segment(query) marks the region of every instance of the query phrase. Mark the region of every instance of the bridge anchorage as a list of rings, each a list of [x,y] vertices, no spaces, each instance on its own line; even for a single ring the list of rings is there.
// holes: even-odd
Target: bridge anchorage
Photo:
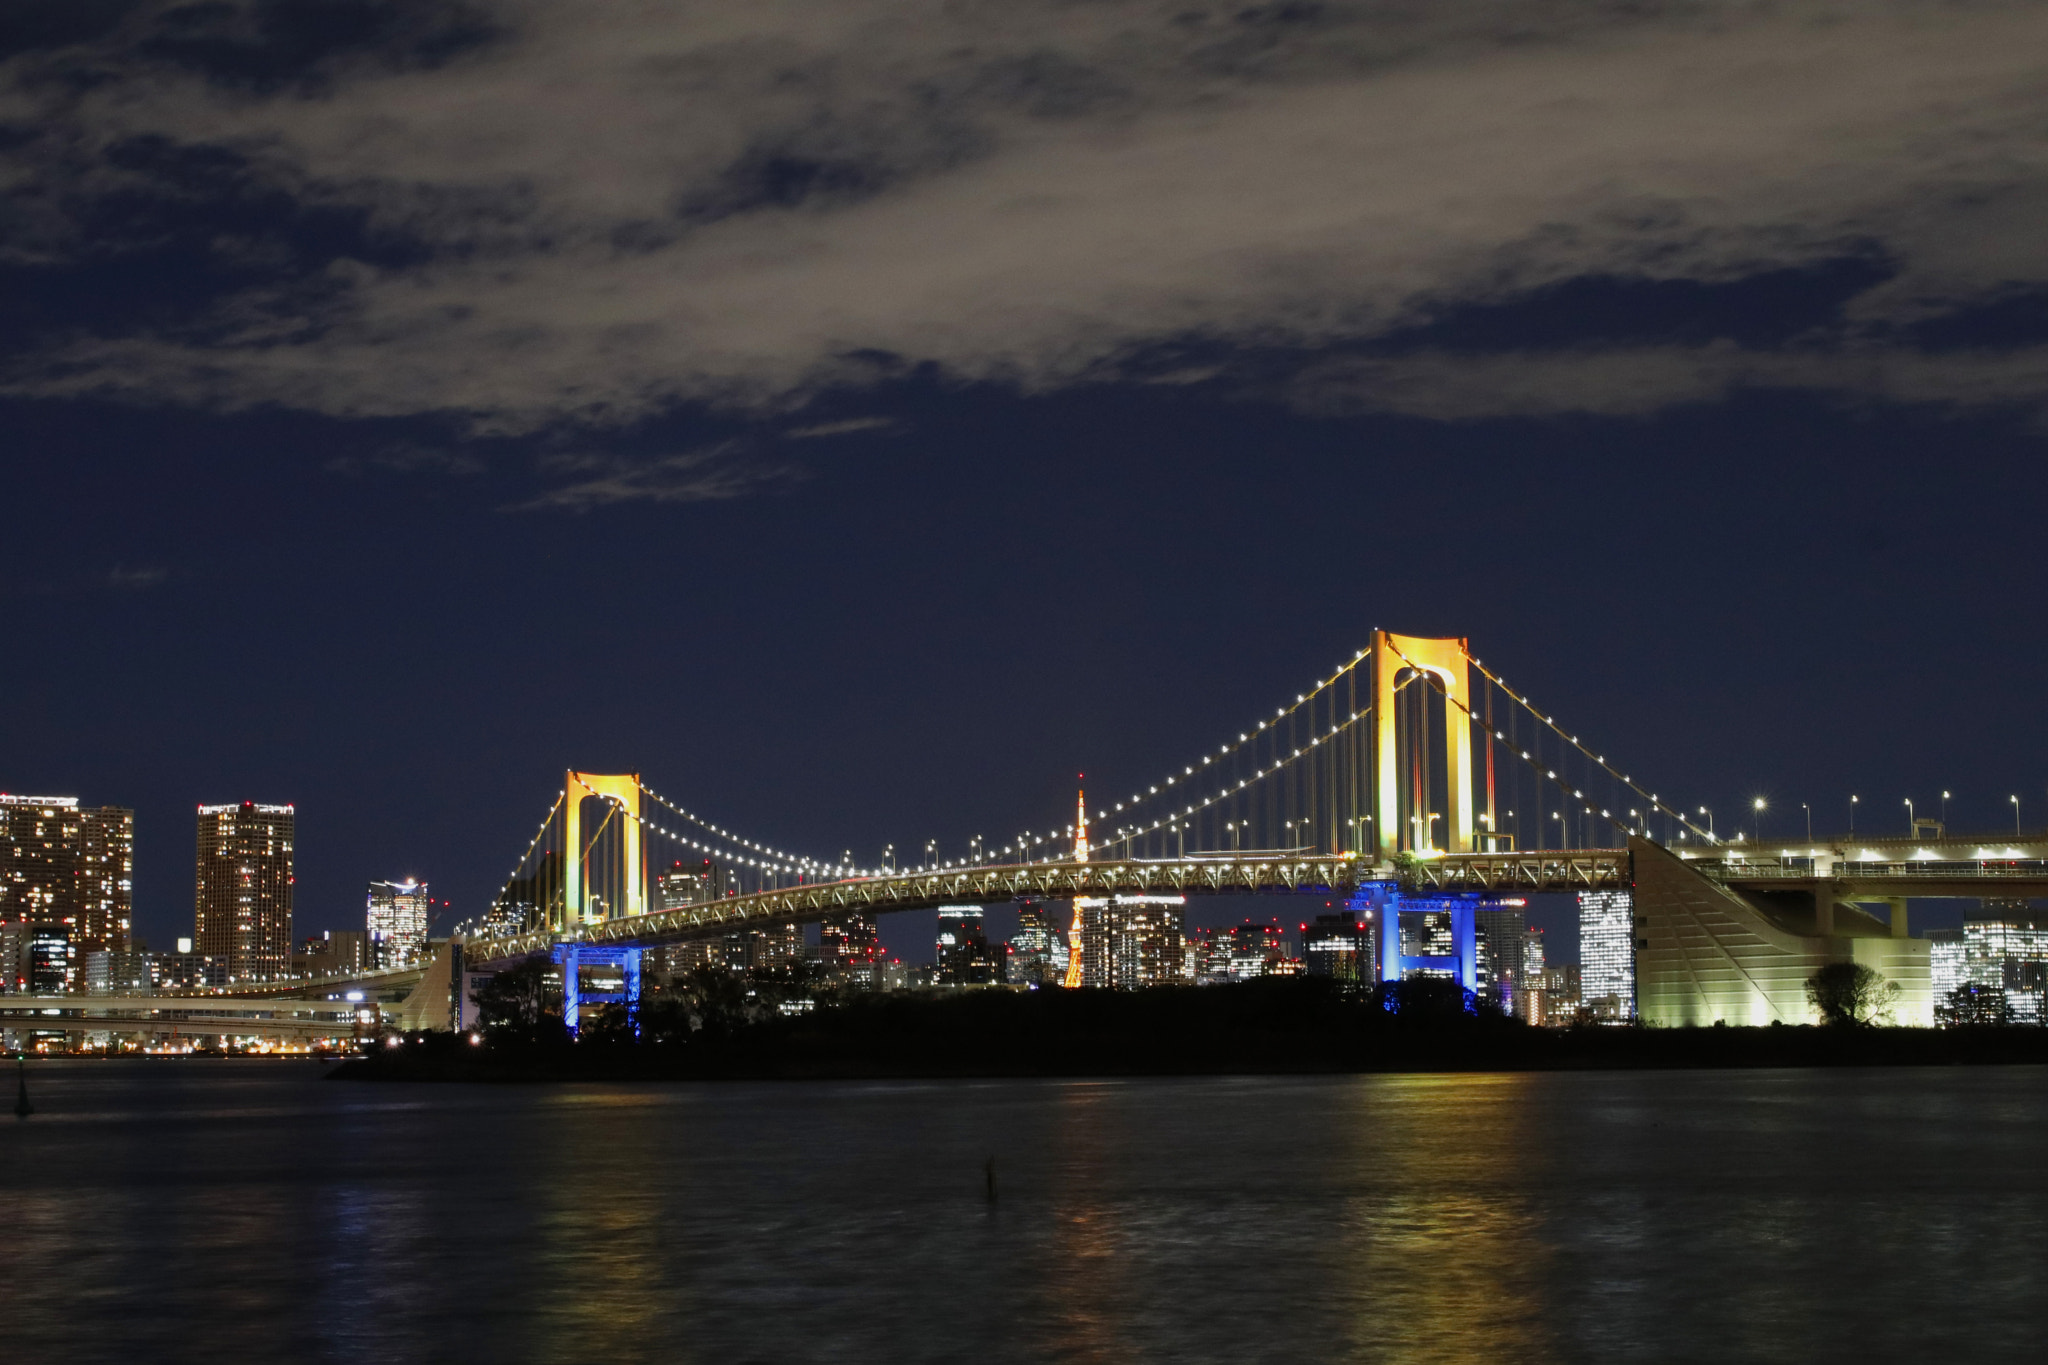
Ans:
[[[1876,898],[2048,889],[2048,845],[1958,841],[1761,843],[1721,837],[1595,750],[1471,654],[1467,640],[1374,632],[1371,643],[1285,704],[1124,798],[1077,809],[1075,822],[952,862],[933,852],[914,868],[803,855],[742,836],[658,794],[636,774],[570,773],[487,913],[463,928],[446,980],[460,1018],[463,974],[546,954],[562,965],[571,1024],[593,999],[581,973],[595,964],[609,998],[636,999],[643,950],[845,916],[1032,898],[1313,892],[1341,896],[1374,925],[1379,975],[1442,974],[1473,984],[1478,954],[1475,914],[1537,894],[1615,891],[1633,895],[1636,1013],[1649,1024],[1805,1021],[1804,979],[1826,961],[1866,961],[1901,984],[1908,1019],[1928,1014],[1928,942],[1907,937],[1902,903],[1886,923],[1855,907]]]

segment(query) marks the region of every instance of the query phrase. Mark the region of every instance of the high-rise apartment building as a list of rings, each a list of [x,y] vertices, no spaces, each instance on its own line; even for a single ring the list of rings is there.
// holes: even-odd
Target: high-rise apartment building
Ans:
[[[403,882],[382,881],[368,883],[365,928],[379,947],[381,966],[406,966],[425,956],[431,912],[429,884],[408,880]]]
[[[77,942],[79,952],[127,952],[132,944],[132,895],[134,868],[134,814],[131,809],[113,806],[83,809],[81,824]]]
[[[1582,1011],[1594,1018],[1605,1021],[1633,1020],[1635,1013],[1634,933],[1633,895],[1628,891],[1587,891],[1579,894],[1580,928],[1580,983]]]
[[[1132,989],[1187,980],[1187,959],[1184,926],[1184,897],[1156,895],[1120,895],[1110,898],[1080,898],[1074,902],[1080,927],[1082,967],[1079,984],[1090,988]]]
[[[77,797],[23,797],[0,794],[0,922],[75,924],[79,912],[79,866],[83,841],[83,821]]]
[[[60,990],[78,987],[76,968],[87,952],[126,951],[132,936],[133,812],[121,807],[82,808],[77,797],[27,797],[0,795],[0,922],[62,929],[68,976]],[[46,980],[49,968],[38,969]]]
[[[196,862],[195,941],[198,954],[221,961],[232,980],[279,978],[288,973],[292,955],[292,921],[295,820],[294,806],[245,803],[199,807]]]

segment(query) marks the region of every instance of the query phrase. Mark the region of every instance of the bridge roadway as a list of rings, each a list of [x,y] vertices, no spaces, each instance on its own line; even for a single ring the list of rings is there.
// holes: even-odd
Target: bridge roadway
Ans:
[[[0,1026],[17,1031],[175,1035],[190,1037],[218,1036],[311,1039],[348,1037],[353,1033],[355,1005],[338,1002],[313,1002],[236,1000],[210,995],[104,994],[0,995]]]
[[[1734,842],[1717,845],[1673,845],[1670,850],[1696,871],[1732,887],[1757,892],[1830,890],[1835,900],[1852,902],[1908,898],[2021,898],[2048,895],[2048,838],[2038,833],[2028,837],[1969,836],[1935,839],[1890,838],[1849,840]]]
[[[1362,862],[1354,856],[1305,852],[1189,855],[1183,858],[1045,862],[903,872],[890,876],[805,885],[588,923],[573,937],[551,929],[465,942],[466,962],[480,967],[546,952],[569,936],[593,946],[640,947],[678,943],[778,925],[813,922],[849,913],[879,914],[957,904],[991,904],[1026,896],[1050,899],[1169,894],[1198,895],[1292,892],[1350,893],[1362,882],[1401,879],[1419,893],[1477,891],[1532,893],[1626,887],[1632,883],[1627,849],[1464,855],[1404,863],[1401,869]]]

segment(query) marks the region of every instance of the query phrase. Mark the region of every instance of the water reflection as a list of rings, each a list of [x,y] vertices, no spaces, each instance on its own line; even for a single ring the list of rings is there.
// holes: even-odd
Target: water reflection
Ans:
[[[1337,1222],[1346,1249],[1350,1344],[1361,1358],[1408,1361],[1552,1358],[1552,1344],[1541,1292],[1551,1267],[1532,1193],[1548,1155],[1529,1140],[1533,1077],[1517,1076],[1359,1077],[1339,1090],[1351,1141],[1343,1155],[1354,1170]]]
[[[0,1135],[0,1264],[7,1360],[560,1361],[1295,1361],[1913,1359],[1948,1353],[1962,1323],[1974,1358],[2026,1358],[2048,1325],[2048,1174],[2036,1154],[2048,1117],[2048,1074],[2032,1070],[1233,1079],[851,1085],[379,1088],[321,1083],[316,1072],[203,1064],[53,1069],[37,1095],[44,1112]],[[996,1157],[1000,1198],[987,1200],[983,1163]]]

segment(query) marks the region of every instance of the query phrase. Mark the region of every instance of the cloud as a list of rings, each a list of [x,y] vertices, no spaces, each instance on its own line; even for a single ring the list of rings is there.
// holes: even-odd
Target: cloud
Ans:
[[[1305,404],[1388,408],[1450,418],[1513,411],[1631,412],[1753,385],[1806,386],[1942,402],[2039,402],[2041,369],[2029,352],[1922,354],[1908,329],[2048,277],[2038,229],[2048,205],[2048,9],[2007,3],[1617,3],[1547,0],[1489,6],[1272,5],[1209,10],[1183,2],[785,0],[736,8],[643,0],[499,0],[422,29],[388,29],[317,61],[296,47],[268,58],[262,24],[233,26],[241,78],[150,43],[177,8],[150,5],[103,37],[17,56],[0,68],[0,120],[26,130],[0,167],[16,207],[0,227],[0,255],[50,262],[108,250],[94,213],[117,196],[220,195],[133,156],[139,138],[207,152],[214,179],[363,225],[343,246],[294,239],[295,270],[230,290],[181,320],[44,335],[0,370],[5,391],[241,407],[276,403],[345,416],[457,413],[485,433],[629,424],[683,401],[774,413],[917,366],[1028,390],[1121,377],[1162,341],[1306,353],[1397,336],[1445,310],[1493,307],[1576,278],[1721,282],[1863,254],[1889,267],[1821,332],[1780,346],[1560,345],[1540,353],[1331,358],[1274,390]],[[689,488],[702,475],[635,464],[539,500],[574,507]]]
[[[152,589],[162,585],[168,579],[168,570],[157,566],[137,566],[133,567],[117,564],[104,576],[104,585],[118,591],[140,591]]]
[[[876,416],[826,422],[787,429],[781,434],[788,439],[815,439],[866,432],[885,432],[898,429],[901,425],[896,419]]]
[[[743,453],[739,442],[727,442],[696,451],[646,458],[590,453],[549,456],[541,462],[544,472],[570,476],[570,481],[531,499],[503,508],[507,511],[564,510],[582,512],[627,502],[686,503],[727,500],[796,477],[793,469],[736,458]]]

